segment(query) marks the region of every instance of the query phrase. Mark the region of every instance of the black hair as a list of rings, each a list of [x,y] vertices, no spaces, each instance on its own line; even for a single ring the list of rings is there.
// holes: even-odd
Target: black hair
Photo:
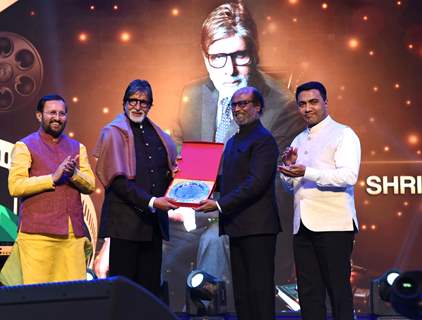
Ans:
[[[137,79],[132,81],[131,81],[126,89],[126,90],[123,97],[123,104],[125,104],[129,99],[129,98],[137,92],[142,92],[146,93],[149,99],[150,104],[152,105],[153,101],[153,97],[152,90],[151,86],[147,80],[143,80]]]
[[[40,100],[39,100],[36,108],[37,112],[43,112],[44,106],[47,101],[63,101],[63,104],[64,102],[66,113],[67,111],[67,106],[65,101],[63,97],[57,94],[49,94],[51,95],[46,95],[40,98]]]
[[[295,95],[296,101],[298,101],[298,97],[301,92],[310,90],[315,89],[319,91],[324,101],[328,100],[327,99],[327,93],[326,89],[322,83],[315,81],[310,81],[312,82],[307,82],[302,84],[297,87]]]

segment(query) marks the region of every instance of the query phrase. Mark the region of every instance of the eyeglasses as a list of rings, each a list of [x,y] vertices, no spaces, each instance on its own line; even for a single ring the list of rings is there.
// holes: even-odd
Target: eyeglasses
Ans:
[[[58,116],[59,118],[63,118],[67,116],[67,113],[62,111],[59,112],[55,111],[51,111],[49,112],[42,112],[45,114],[51,117],[55,117]]]
[[[230,56],[232,61],[233,65],[240,66],[244,66],[249,65],[251,64],[253,60],[252,58],[246,50],[242,50],[244,51],[238,51],[228,54],[224,53],[212,54],[207,54],[208,61],[210,65],[214,68],[222,68],[226,65],[227,61],[227,57]]]
[[[231,102],[231,107],[232,109],[236,109],[236,107],[238,107],[242,109],[246,108],[246,107],[248,104],[253,102],[253,100],[242,100],[235,102]]]
[[[142,108],[147,109],[145,108],[150,108],[152,104],[150,103],[152,102],[144,100],[136,99],[128,99],[127,101],[129,105],[133,107],[137,106],[138,102],[141,107]]]

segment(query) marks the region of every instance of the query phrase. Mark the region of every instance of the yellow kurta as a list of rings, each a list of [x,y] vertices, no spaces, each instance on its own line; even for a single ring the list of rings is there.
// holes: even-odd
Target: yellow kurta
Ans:
[[[69,233],[68,237],[63,237],[50,235],[34,234],[19,232],[16,242],[19,252],[23,284],[32,284],[46,282],[53,282],[75,280],[86,280],[86,265],[85,246],[89,245],[89,240],[85,237],[76,238],[73,232],[71,223],[69,218]]]
[[[90,241],[85,237],[76,238],[69,217],[69,233],[67,237],[42,234],[32,234],[19,232],[14,248],[19,254],[14,256],[13,263],[6,263],[4,268],[21,268],[23,284],[76,280],[86,279],[86,257],[85,253]],[[10,195],[17,197],[27,196],[42,192],[51,191],[55,188],[51,174],[37,177],[29,177],[29,170],[32,162],[31,155],[26,145],[22,142],[17,142],[12,155],[12,161],[8,179]],[[81,193],[91,193],[95,187],[95,178],[90,166],[86,149],[84,145],[80,144],[79,168],[69,180]],[[20,283],[9,283],[19,281],[19,277],[14,277],[14,281],[9,279],[8,285]],[[10,274],[10,270],[2,270],[3,275]],[[20,266],[13,265],[20,262]]]

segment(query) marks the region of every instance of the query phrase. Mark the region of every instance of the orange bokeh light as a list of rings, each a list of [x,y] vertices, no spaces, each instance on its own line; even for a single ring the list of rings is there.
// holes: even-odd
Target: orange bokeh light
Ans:
[[[412,145],[415,145],[419,143],[419,136],[416,134],[409,134],[407,138],[408,143]]]
[[[359,46],[359,40],[356,38],[350,38],[348,41],[348,45],[350,49],[357,49]]]
[[[120,38],[121,42],[127,43],[128,42],[131,40],[131,34],[129,33],[130,32],[124,31],[120,33]]]
[[[87,42],[89,37],[88,38],[88,34],[84,32],[82,32],[78,34],[78,40],[81,42]]]

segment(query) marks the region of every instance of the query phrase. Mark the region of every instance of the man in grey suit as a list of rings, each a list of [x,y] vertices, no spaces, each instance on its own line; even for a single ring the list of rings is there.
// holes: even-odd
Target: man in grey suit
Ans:
[[[203,23],[201,35],[201,44],[204,61],[209,76],[188,86],[184,90],[175,126],[172,131],[172,136],[178,144],[191,140],[200,141],[225,142],[239,129],[232,116],[229,103],[232,95],[237,89],[247,86],[254,86],[262,93],[267,105],[261,117],[262,124],[274,135],[280,151],[289,145],[294,136],[302,130],[305,125],[296,108],[287,89],[283,88],[273,79],[259,70],[257,31],[256,25],[251,15],[242,2],[234,2],[220,5],[209,14]],[[173,292],[176,280],[184,287],[184,279],[191,268],[201,269],[230,283],[230,265],[227,236],[218,236],[218,212],[196,214],[197,229],[190,232],[185,231],[179,215],[170,215],[170,232],[173,240],[164,247],[164,278],[168,279],[170,284],[170,297],[172,308],[179,309],[183,302],[183,294]],[[275,283],[283,282],[291,276],[293,263],[291,243],[292,210],[292,198],[280,188],[280,183],[276,183],[277,197],[282,224],[285,229],[279,238],[277,262],[278,276]]]

